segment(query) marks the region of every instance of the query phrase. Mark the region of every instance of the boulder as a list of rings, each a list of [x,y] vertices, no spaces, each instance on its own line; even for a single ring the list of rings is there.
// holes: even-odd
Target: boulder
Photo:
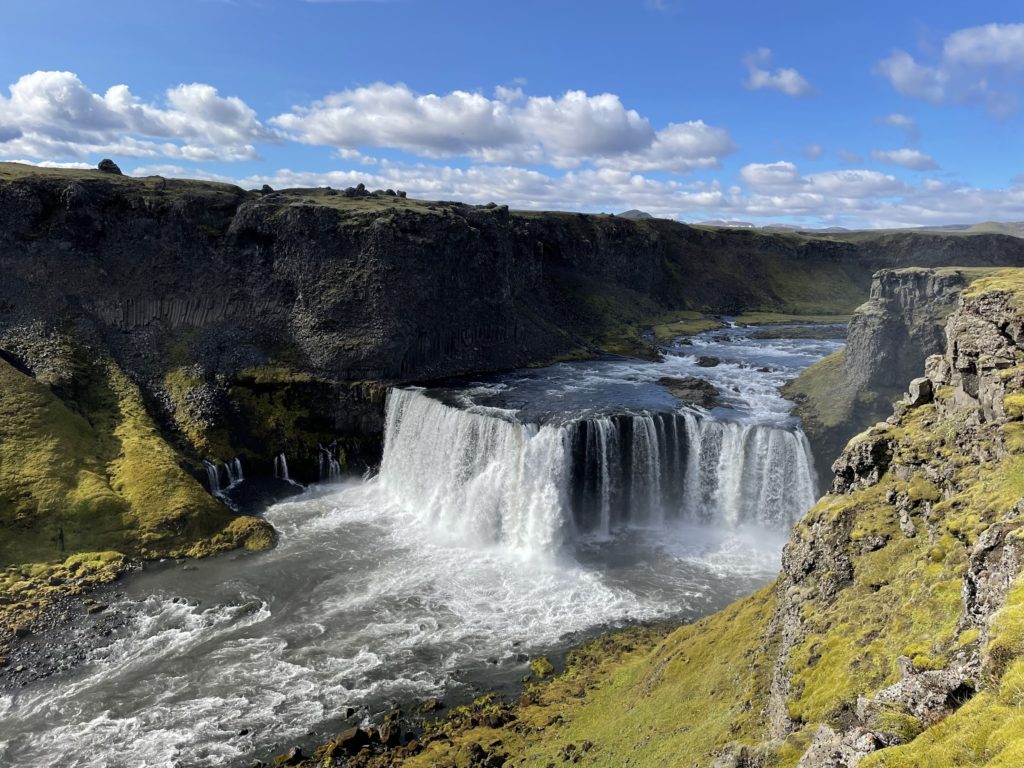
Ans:
[[[931,402],[934,394],[933,384],[930,378],[924,377],[920,377],[912,380],[909,386],[909,393],[906,402],[909,407],[914,408]]]
[[[353,727],[345,730],[340,734],[335,741],[335,747],[349,755],[356,755],[362,748],[371,744],[373,740],[373,735],[369,730],[357,727]]]
[[[721,361],[720,358],[713,356],[700,356],[696,364],[701,367],[715,367],[719,365]]]
[[[99,162],[97,167],[100,172],[116,175],[123,175],[119,166],[110,159],[104,159]]]
[[[717,404],[719,392],[715,386],[706,380],[696,377],[663,377],[658,379],[657,383],[667,388],[672,395],[680,400],[706,408],[710,408]]]

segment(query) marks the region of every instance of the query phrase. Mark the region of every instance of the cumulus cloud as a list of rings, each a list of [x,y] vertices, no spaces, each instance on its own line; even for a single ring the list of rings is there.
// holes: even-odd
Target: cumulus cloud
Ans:
[[[858,197],[897,194],[905,190],[905,184],[891,175],[869,170],[834,170],[805,175],[801,174],[793,163],[785,161],[764,164],[754,163],[744,166],[740,172],[741,178],[754,193],[802,193],[840,197]]]
[[[671,124],[660,131],[636,111],[625,107],[618,96],[609,93],[590,95],[583,91],[569,91],[558,97],[526,95],[521,88],[497,87],[494,97],[458,90],[445,94],[418,94],[403,84],[380,83],[335,93],[272,118],[270,122],[291,139],[308,144],[331,146],[343,151],[359,151],[366,148],[392,148],[428,158],[467,157],[489,163],[549,164],[562,168],[575,168],[589,161],[601,165],[646,170],[656,167],[677,172],[717,165],[720,157],[734,148],[727,132],[699,121]]]
[[[768,69],[772,56],[771,50],[767,48],[762,48],[745,56],[743,61],[748,71],[748,78],[745,84],[749,90],[770,89],[777,90],[789,96],[803,96],[812,92],[814,87],[794,68],[777,68],[773,70]]]
[[[879,119],[881,124],[896,128],[902,130],[905,134],[908,140],[915,141],[919,138],[920,133],[916,122],[911,116],[901,113],[892,113]]]
[[[114,154],[131,157],[170,157],[199,161],[252,159],[257,157],[254,142],[272,140],[272,136],[259,122],[254,111],[237,97],[222,97],[213,86],[195,83],[176,86],[166,92],[166,105],[156,105],[144,102],[135,96],[126,85],[115,85],[102,94],[94,93],[74,73],[61,71],[38,71],[21,77],[9,87],[9,96],[0,95],[0,154],[11,156],[22,154],[38,158],[76,158],[94,154]]]
[[[976,222],[989,219],[1024,220],[1024,185],[1020,181],[1005,189],[987,189],[949,184],[929,178],[914,186],[888,174],[866,169],[835,170],[803,175],[794,163],[781,162],[746,165],[741,171],[738,185],[726,186],[715,180],[684,183],[609,168],[585,169],[556,173],[511,166],[481,165],[462,168],[422,163],[382,163],[373,169],[315,173],[284,170],[239,180],[243,186],[254,188],[267,183],[275,188],[321,186],[346,187],[362,182],[372,187],[405,189],[413,196],[431,199],[459,199],[476,204],[499,200],[519,209],[612,211],[639,208],[660,216],[680,218],[684,220],[743,219],[767,223],[793,219],[814,226],[831,223],[852,227],[884,227]]]
[[[974,66],[1004,66],[1015,69],[1024,69],[1024,24],[991,24],[960,30],[953,33],[946,39],[943,49],[944,58],[948,61]]]
[[[898,92],[907,97],[925,100],[935,104],[980,102],[986,104],[993,114],[1004,116],[1017,107],[1017,92],[1021,85],[1021,75],[1024,71],[1024,24],[1013,24],[989,24],[955,31],[946,38],[937,60],[933,64],[920,63],[907,51],[897,50],[877,64],[876,73],[887,79]]]
[[[903,148],[894,150],[873,150],[871,155],[876,161],[887,164],[900,166],[912,170],[926,170],[935,169],[939,167],[932,157],[916,149]]]

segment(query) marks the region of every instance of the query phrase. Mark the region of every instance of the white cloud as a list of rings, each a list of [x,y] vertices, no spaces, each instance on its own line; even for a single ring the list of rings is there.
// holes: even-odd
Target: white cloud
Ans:
[[[0,155],[23,154],[38,158],[83,157],[94,154],[112,154],[131,157],[155,157],[164,156],[200,161],[253,159],[257,156],[253,143],[274,139],[256,118],[255,112],[237,97],[221,97],[213,86],[202,84],[183,84],[166,91],[166,107],[145,103],[132,94],[127,85],[115,85],[101,95],[93,92],[72,72],[38,71],[22,77],[9,87],[10,97],[0,96],[0,125],[16,129],[17,135],[0,128]]]
[[[946,39],[943,50],[943,55],[946,61],[959,63],[975,67],[1002,66],[1015,69],[1024,69],[1024,24],[991,24],[960,30],[953,33]]]
[[[886,227],[1024,219],[1024,179],[1005,189],[980,189],[926,179],[915,187],[887,174],[865,169],[835,170],[805,175],[791,162],[749,164],[741,170],[740,185],[724,187],[718,180],[682,183],[611,168],[585,168],[557,174],[514,166],[477,165],[464,168],[424,163],[383,162],[366,170],[342,170],[322,173],[281,170],[234,180],[245,188],[258,188],[266,183],[275,188],[331,186],[341,188],[364,182],[370,188],[406,189],[411,196],[428,199],[457,199],[471,203],[502,202],[515,209],[613,211],[640,208],[656,215],[687,220],[744,219],[766,223],[790,220],[813,226],[836,224],[851,227]],[[134,170],[134,174],[155,174],[230,181],[217,174],[172,166],[156,166]]]
[[[1024,24],[989,24],[955,31],[945,39],[941,54],[933,65],[920,63],[907,51],[897,50],[877,65],[875,72],[886,78],[898,92],[905,96],[935,103],[984,103],[994,115],[1004,116],[1017,107],[1017,92],[1021,85],[1021,74],[1024,70]]]
[[[854,165],[863,163],[864,159],[859,153],[847,150],[841,150],[836,153],[841,161],[846,164]]]
[[[773,71],[765,68],[769,65],[772,55],[771,50],[767,48],[762,48],[757,51],[749,54],[743,60],[748,70],[748,78],[745,84],[747,88],[752,90],[765,89],[777,90],[789,96],[803,96],[812,92],[814,87],[794,68],[778,68]]]
[[[713,166],[734,147],[726,132],[698,121],[670,125],[658,132],[636,111],[625,107],[617,95],[569,91],[559,97],[526,95],[520,88],[498,87],[494,98],[459,90],[444,94],[417,94],[403,84],[377,84],[333,93],[306,106],[298,106],[269,120],[294,141],[357,151],[367,148],[392,148],[431,158],[468,157],[482,162],[501,163],[550,164],[560,168],[576,168],[587,162],[636,170],[660,169],[682,172],[692,168]]]
[[[792,188],[800,183],[800,176],[797,167],[791,162],[781,161],[767,164],[753,163],[744,166],[740,172],[741,179],[752,189],[756,191],[768,191]]]
[[[814,143],[806,146],[803,151],[805,157],[810,160],[816,160],[821,158],[824,153],[824,148],[819,144]]]
[[[941,102],[945,97],[945,91],[948,74],[935,68],[924,66],[917,63],[912,56],[904,51],[896,50],[890,57],[879,62],[876,72],[889,80],[893,87],[904,96],[926,100],[935,103]]]
[[[911,116],[901,113],[892,113],[879,119],[881,124],[896,128],[902,130],[905,134],[907,139],[911,141],[915,141],[920,137],[920,132],[917,123]]]
[[[914,170],[926,170],[935,169],[939,167],[932,157],[916,149],[903,148],[894,150],[873,150],[870,155],[879,162],[891,165],[895,165]]]
[[[21,158],[19,159],[13,159],[5,162],[10,162],[36,166],[43,168],[65,169],[86,170],[95,169],[95,165],[83,162],[36,161],[28,159]]]

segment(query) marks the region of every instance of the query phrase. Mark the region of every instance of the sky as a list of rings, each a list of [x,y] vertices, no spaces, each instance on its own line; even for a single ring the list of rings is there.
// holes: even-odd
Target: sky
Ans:
[[[86,168],[109,156],[128,174],[216,179],[251,187],[366,186],[406,190],[411,197],[506,203],[515,208],[617,212],[633,208],[684,221],[722,220],[809,226],[886,227],[1024,220],[1024,6],[1016,2],[762,2],[721,0],[560,0],[503,2],[439,0],[0,0],[0,160]]]

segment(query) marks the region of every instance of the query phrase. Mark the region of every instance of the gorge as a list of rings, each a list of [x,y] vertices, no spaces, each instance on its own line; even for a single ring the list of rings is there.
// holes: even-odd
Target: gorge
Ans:
[[[666,220],[532,213],[380,196],[353,200],[324,189],[254,192],[203,182],[125,178],[0,164],[0,305],[3,582],[0,758],[16,764],[245,765],[302,744],[283,764],[454,765],[642,764],[741,766],[912,765],[963,720],[1013,706],[1007,675],[1015,674],[1017,542],[1020,288],[1024,241],[1006,235],[925,233],[800,234],[690,227]],[[927,375],[928,393],[885,420],[911,379]],[[428,723],[410,711],[437,697],[457,706]],[[76,619],[44,631],[55,612],[74,609]],[[518,698],[514,705],[473,695],[490,689]],[[82,652],[65,671],[46,658]],[[108,585],[132,562],[147,562],[140,572]],[[567,671],[547,685],[542,660]],[[845,348],[836,330],[852,312]]]

